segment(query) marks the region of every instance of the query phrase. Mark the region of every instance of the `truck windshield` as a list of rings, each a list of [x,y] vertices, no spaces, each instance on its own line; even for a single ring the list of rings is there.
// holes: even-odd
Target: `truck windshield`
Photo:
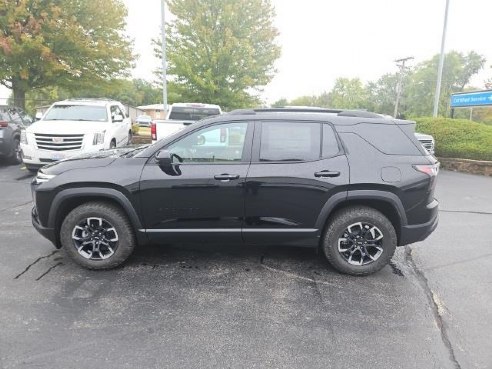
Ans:
[[[219,115],[220,113],[219,109],[215,108],[209,108],[187,107],[172,107],[170,115],[168,120],[180,120],[197,121],[205,118],[210,116]]]
[[[44,118],[44,120],[56,120],[79,121],[107,121],[107,112],[106,107],[102,106],[80,105],[54,105],[49,111]]]

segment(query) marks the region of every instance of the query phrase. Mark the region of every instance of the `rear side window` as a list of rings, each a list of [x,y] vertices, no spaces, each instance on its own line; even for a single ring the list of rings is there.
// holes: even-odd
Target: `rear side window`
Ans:
[[[322,157],[327,158],[332,157],[337,155],[340,151],[338,142],[332,127],[328,124],[323,124],[323,136]]]
[[[263,122],[261,132],[260,161],[311,161],[320,159],[321,136],[320,127],[320,123],[294,122]]]
[[[420,151],[414,144],[403,132],[396,124],[379,124],[363,123],[358,125],[357,125],[354,131],[361,137],[384,154],[395,155],[421,155]]]

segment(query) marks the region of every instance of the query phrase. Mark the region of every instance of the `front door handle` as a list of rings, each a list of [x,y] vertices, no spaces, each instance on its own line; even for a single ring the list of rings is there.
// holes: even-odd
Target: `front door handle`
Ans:
[[[240,176],[236,174],[219,174],[221,175],[216,175],[213,177],[217,180],[223,181],[227,181],[239,179]]]
[[[334,171],[324,170],[322,171],[316,172],[314,173],[315,177],[319,178],[322,177],[336,177],[340,176],[340,172],[338,171]]]

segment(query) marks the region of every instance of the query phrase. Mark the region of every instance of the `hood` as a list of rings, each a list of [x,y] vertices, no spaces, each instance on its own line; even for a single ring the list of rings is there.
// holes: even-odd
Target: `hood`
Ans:
[[[416,132],[415,135],[419,140],[422,139],[432,140],[434,139],[433,136],[426,134]]]
[[[26,130],[27,133],[57,134],[82,134],[100,132],[108,128],[109,122],[95,121],[80,121],[50,120],[40,120],[30,125]]]
[[[69,170],[85,168],[90,168],[103,167],[109,165],[118,158],[130,152],[135,151],[135,147],[126,147],[117,149],[98,151],[90,153],[85,153],[55,162],[48,164],[42,168],[43,173],[57,175]]]

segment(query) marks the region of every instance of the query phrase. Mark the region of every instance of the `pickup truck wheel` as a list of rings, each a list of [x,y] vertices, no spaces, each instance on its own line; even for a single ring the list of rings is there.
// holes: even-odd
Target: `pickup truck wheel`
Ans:
[[[128,140],[127,145],[131,145],[132,143],[133,135],[131,129],[128,134]]]
[[[116,148],[116,142],[114,139],[110,142],[110,146],[109,149],[113,149]]]
[[[397,239],[396,233],[392,224],[382,213],[369,207],[358,206],[343,209],[335,214],[326,230],[322,245],[325,255],[332,266],[339,272],[355,276],[359,276],[371,274],[379,270],[388,264],[396,249]]]
[[[122,210],[113,205],[102,202],[90,202],[79,206],[70,212],[63,221],[60,232],[60,238],[62,246],[67,255],[78,264],[89,269],[110,269],[118,266],[127,260],[135,248],[136,242],[132,226],[128,219]]]

